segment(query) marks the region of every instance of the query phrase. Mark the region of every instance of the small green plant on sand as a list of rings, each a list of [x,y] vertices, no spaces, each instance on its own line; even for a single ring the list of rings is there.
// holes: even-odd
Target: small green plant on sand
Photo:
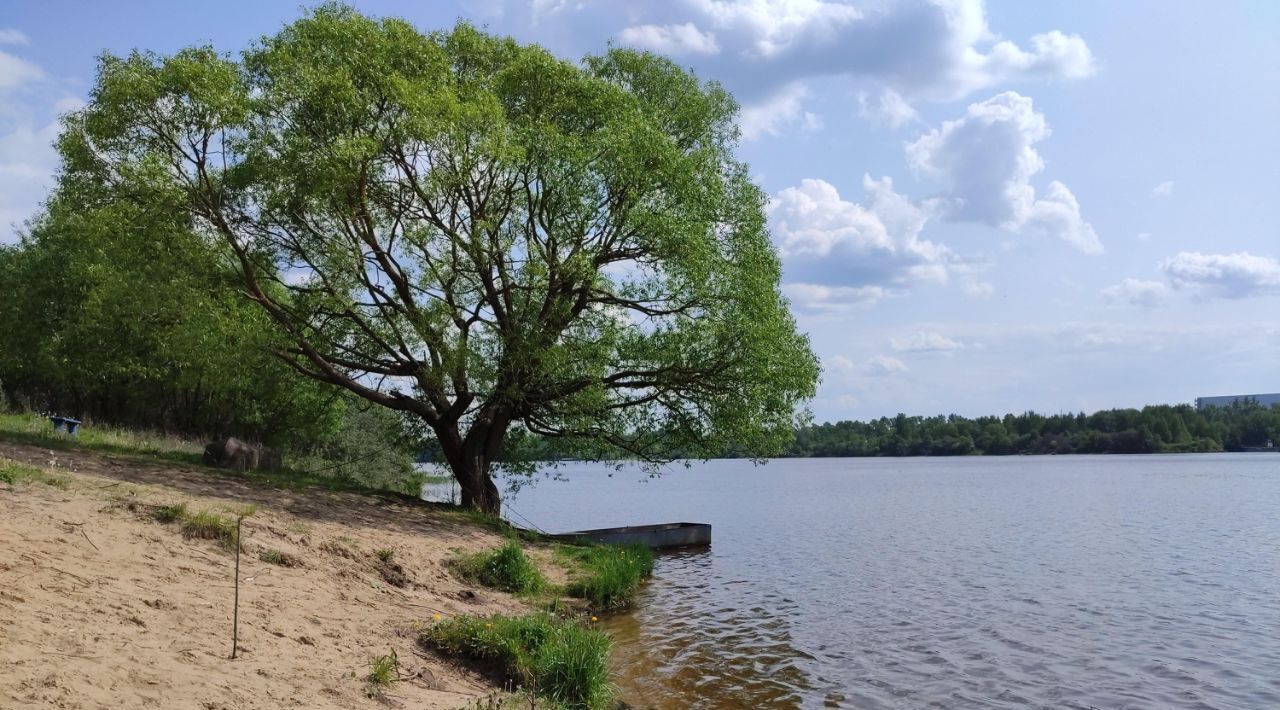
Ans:
[[[624,609],[631,605],[643,582],[653,573],[653,555],[651,549],[641,546],[629,546],[597,545],[580,547],[564,546],[556,548],[556,555],[564,565],[570,569],[574,577],[565,590],[568,595],[588,600],[597,609],[603,611],[614,611]]]
[[[161,505],[155,508],[152,512],[152,517],[157,521],[163,523],[172,523],[182,518],[187,512],[186,503],[176,503],[178,504]]]
[[[375,554],[380,561],[385,563],[391,561],[394,555],[394,550],[387,548],[376,550]]]
[[[201,511],[182,515],[179,521],[181,530],[184,536],[188,538],[206,539],[215,540],[226,549],[233,550],[236,544],[236,521],[211,511]]]
[[[546,586],[546,582],[534,563],[525,555],[518,541],[510,539],[502,547],[486,552],[464,556],[453,561],[452,566],[459,576],[466,580],[503,591],[520,594],[536,594]]]
[[[496,615],[488,617],[463,616],[435,622],[420,634],[419,643],[447,655],[469,659],[481,667],[495,668],[508,680],[514,681],[556,705],[576,710],[600,710],[611,707],[612,691],[608,678],[609,639],[603,632],[585,628],[572,620],[560,619],[548,614],[532,614],[519,617]]]
[[[265,548],[260,550],[258,556],[261,561],[271,564],[286,567],[294,567],[299,565],[299,561],[296,557],[278,549],[272,548]]]
[[[384,691],[389,688],[396,678],[396,672],[398,668],[398,659],[394,650],[390,650],[389,654],[375,657],[370,662],[370,672],[366,677],[367,686],[366,691],[369,698],[376,698]]]

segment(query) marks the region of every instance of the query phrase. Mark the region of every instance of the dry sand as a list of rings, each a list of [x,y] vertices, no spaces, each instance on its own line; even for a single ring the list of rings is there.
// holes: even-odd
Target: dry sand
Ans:
[[[442,511],[386,499],[317,490],[284,491],[177,465],[73,451],[57,451],[0,442],[0,456],[68,474],[68,489],[39,484],[0,485],[0,708],[145,708],[217,710],[260,708],[458,708],[495,690],[489,681],[415,647],[414,622],[441,615],[527,612],[521,601],[500,593],[469,588],[451,576],[442,563],[457,550],[474,551],[500,545],[501,538]],[[184,539],[176,525],[151,521],[145,506],[180,502],[195,510],[225,510],[251,504],[259,507],[244,523],[240,573],[239,658],[230,660],[234,555],[208,540]],[[371,658],[395,650],[400,677],[380,700],[369,699],[364,691]],[[403,588],[392,586],[379,571],[376,550],[390,548],[410,579]],[[287,568],[258,560],[263,548],[282,550],[301,564]]]

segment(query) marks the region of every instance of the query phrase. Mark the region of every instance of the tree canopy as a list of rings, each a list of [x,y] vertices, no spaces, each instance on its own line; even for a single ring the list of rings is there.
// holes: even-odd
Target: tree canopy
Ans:
[[[233,58],[202,46],[166,56],[137,52],[127,57],[104,56],[88,107],[70,117],[60,147],[65,162],[59,190],[70,199],[87,190],[144,211],[161,204],[176,209],[190,233],[223,250],[239,272],[241,290],[270,317],[275,354],[299,373],[419,418],[434,434],[468,504],[496,513],[500,500],[489,473],[510,427],[517,426],[587,458],[620,449],[643,460],[717,454],[731,447],[756,457],[780,452],[803,417],[802,405],[814,392],[819,366],[779,291],[780,263],[765,226],[765,195],[735,156],[737,105],[726,92],[657,55],[614,48],[576,64],[464,25],[426,35],[400,19],[370,19],[343,5],[324,5]]]

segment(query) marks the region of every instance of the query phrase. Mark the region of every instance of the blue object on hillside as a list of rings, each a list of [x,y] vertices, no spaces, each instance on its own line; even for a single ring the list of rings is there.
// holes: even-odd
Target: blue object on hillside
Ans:
[[[50,416],[49,419],[54,427],[55,431],[59,431],[63,430],[64,424],[68,434],[73,437],[76,436],[78,426],[81,424],[81,421],[66,417],[56,416]]]

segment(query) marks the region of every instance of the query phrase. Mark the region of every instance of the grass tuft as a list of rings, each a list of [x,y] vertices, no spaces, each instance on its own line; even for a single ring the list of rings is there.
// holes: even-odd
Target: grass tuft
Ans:
[[[185,513],[179,518],[181,533],[188,538],[217,540],[224,549],[234,550],[236,545],[236,525],[234,520],[210,511],[202,511],[194,513]]]
[[[570,620],[559,619],[548,614],[532,614],[520,617],[491,616],[485,617],[464,616],[434,623],[423,631],[419,638],[421,645],[449,655],[460,656],[497,671],[506,679],[516,681],[551,702],[576,710],[598,710],[610,707],[612,692],[608,679],[609,639],[601,632],[585,628]]]
[[[398,659],[395,651],[391,650],[387,655],[374,657],[370,663],[370,672],[366,677],[367,686],[366,693],[372,699],[380,696],[382,692],[389,688],[396,678],[396,672],[398,668]]]
[[[388,548],[384,548],[375,551],[375,555],[381,562],[388,563],[391,561],[394,555],[394,550]]]
[[[651,576],[654,562],[652,551],[644,546],[628,546],[598,545],[577,547],[566,546],[556,547],[556,554],[562,563],[574,571],[575,577],[567,586],[565,591],[568,595],[588,600],[597,609],[603,611],[615,611],[630,607],[644,580]]]
[[[186,503],[177,503],[179,504],[161,505],[153,509],[152,514],[153,519],[158,522],[168,524],[182,519],[187,513]]]
[[[461,578],[492,588],[516,594],[536,594],[545,588],[546,582],[534,563],[525,555],[518,541],[511,539],[498,549],[461,557],[451,562],[451,566]]]
[[[278,549],[272,548],[265,548],[260,550],[258,556],[260,560],[267,563],[285,567],[294,567],[299,566],[300,562],[296,557]]]

